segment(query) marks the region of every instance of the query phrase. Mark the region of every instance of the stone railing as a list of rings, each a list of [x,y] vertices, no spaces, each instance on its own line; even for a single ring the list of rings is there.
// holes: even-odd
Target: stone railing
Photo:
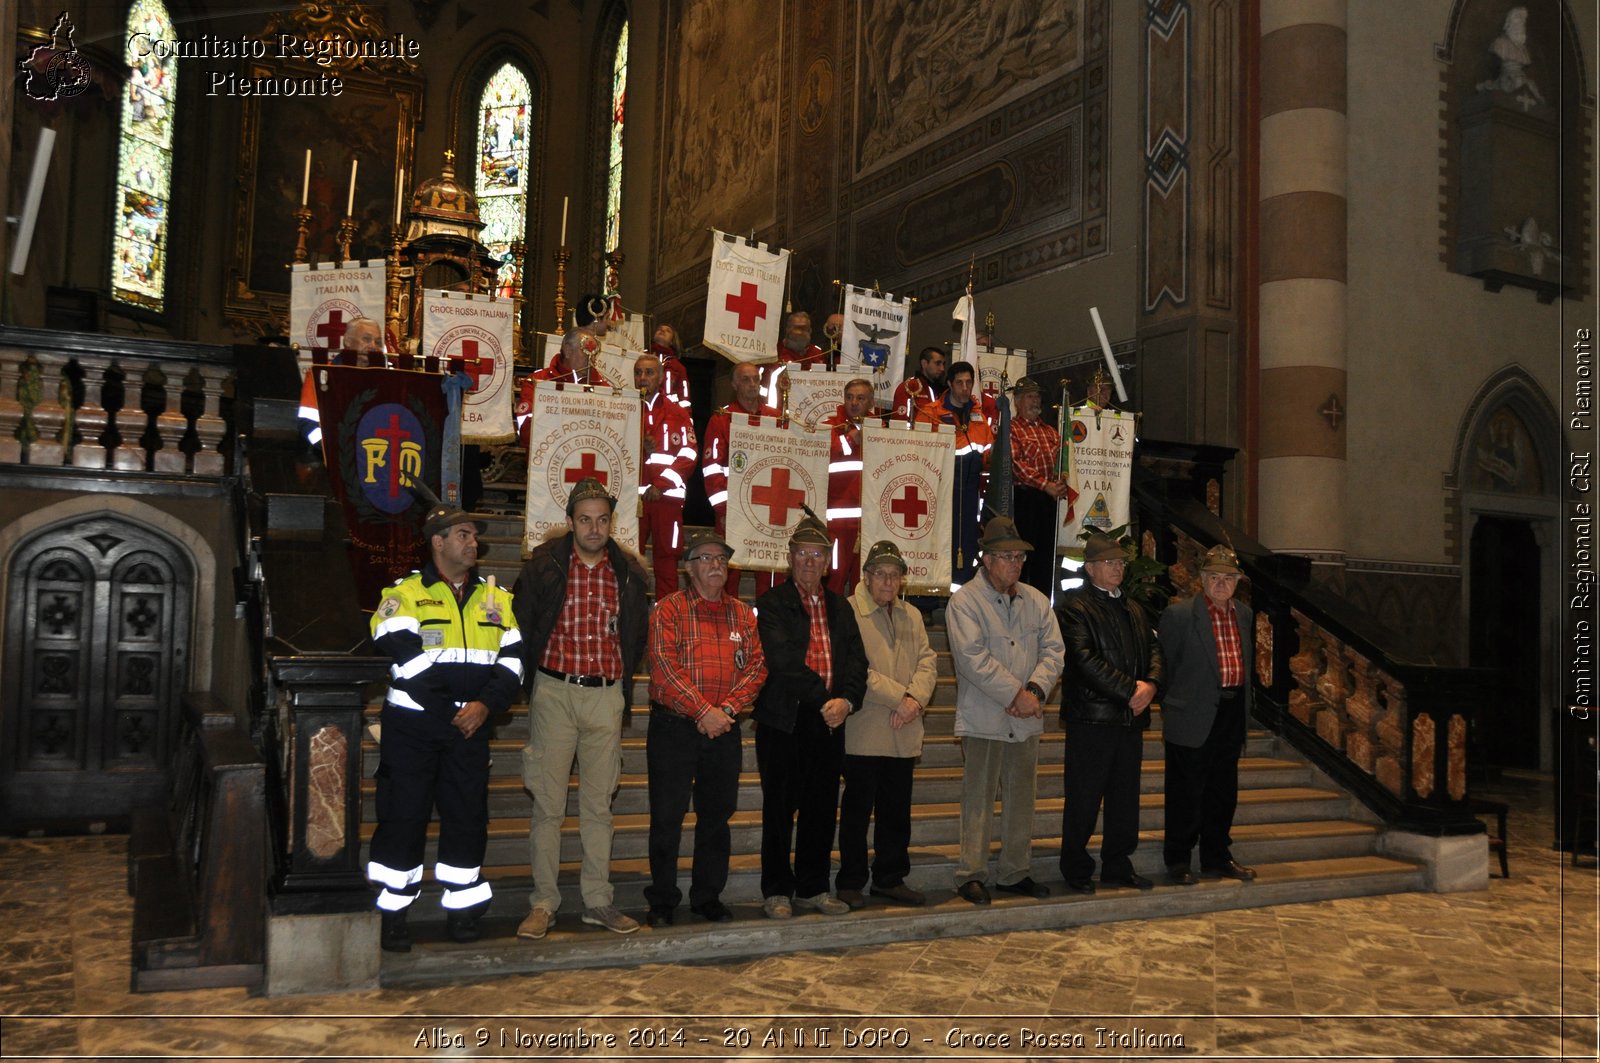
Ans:
[[[1198,499],[1169,496],[1164,485],[1147,481],[1136,491],[1145,553],[1165,562],[1178,599],[1199,592],[1199,563],[1207,548],[1227,539],[1236,551],[1247,579],[1239,594],[1255,609],[1255,657],[1256,717],[1271,727],[1394,828],[1430,834],[1472,833],[1482,829],[1468,808],[1468,755],[1474,706],[1497,693],[1497,680],[1490,671],[1412,660],[1399,650],[1400,640],[1334,594],[1311,583],[1305,559],[1275,554],[1224,523]]]
[[[0,463],[138,472],[143,471],[216,477],[228,473],[234,348],[142,340],[108,335],[0,328]]]

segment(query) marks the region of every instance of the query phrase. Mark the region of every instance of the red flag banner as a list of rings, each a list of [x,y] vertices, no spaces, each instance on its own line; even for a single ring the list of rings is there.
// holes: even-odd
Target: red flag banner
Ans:
[[[421,561],[420,530],[428,507],[404,484],[408,478],[419,479],[438,491],[442,429],[447,410],[439,373],[316,364],[312,370],[318,393],[326,465],[349,530],[351,558],[360,602],[365,607],[376,607],[383,587],[418,567]]]

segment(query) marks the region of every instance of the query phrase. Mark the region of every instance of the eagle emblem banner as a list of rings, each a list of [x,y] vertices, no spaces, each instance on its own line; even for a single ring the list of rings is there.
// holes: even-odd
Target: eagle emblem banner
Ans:
[[[575,484],[589,476],[597,479],[618,501],[611,528],[612,538],[632,551],[639,547],[638,503],[641,456],[641,410],[637,391],[591,390],[550,381],[536,381],[528,456],[525,514],[524,547],[525,554],[553,534],[566,531],[566,502]]]
[[[1083,543],[1079,533],[1090,529],[1104,531],[1123,526],[1129,522],[1133,451],[1136,422],[1131,413],[1086,405],[1072,409],[1068,428],[1071,454],[1071,479],[1067,482],[1078,493],[1069,515],[1059,529],[1058,548],[1081,554]]]
[[[869,422],[863,426],[862,526],[859,541],[863,561],[870,545],[884,539],[896,543],[908,567],[905,591],[911,594],[948,594],[950,590],[950,559],[953,555],[951,510],[954,475],[955,427],[947,425],[908,425],[899,421],[886,428]]]
[[[702,344],[735,362],[773,362],[776,356],[789,258],[788,250],[771,250],[765,244],[749,241],[718,231],[714,232]]]
[[[845,285],[843,313],[844,323],[840,338],[839,367],[855,369],[854,374],[870,379],[874,384],[876,408],[885,409],[892,407],[894,394],[904,377],[911,306],[910,300],[896,300],[893,295]]]
[[[826,429],[809,430],[792,422],[783,428],[776,418],[739,416],[732,419],[729,440],[728,502],[726,519],[727,539],[734,549],[739,568],[769,571],[786,571],[788,566],[788,539],[803,515],[802,505],[819,515],[826,512],[830,434]]]
[[[386,309],[385,264],[382,259],[364,262],[324,263],[296,263],[291,271],[290,316],[289,337],[291,344],[302,350],[321,349],[340,350],[343,346],[343,335],[351,321],[363,317],[384,323]]]
[[[423,293],[423,354],[443,360],[457,358],[473,384],[463,394],[461,408],[461,442],[465,444],[494,444],[510,442],[516,438],[513,416],[513,359],[514,304],[510,300],[426,289]]]

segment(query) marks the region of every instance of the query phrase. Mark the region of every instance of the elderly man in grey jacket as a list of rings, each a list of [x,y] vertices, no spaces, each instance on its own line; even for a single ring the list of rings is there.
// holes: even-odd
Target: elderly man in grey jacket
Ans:
[[[1042,899],[1050,892],[1029,876],[1038,751],[1045,701],[1063,670],[1065,646],[1048,601],[1037,589],[1019,582],[1023,561],[1033,546],[1020,538],[1011,519],[997,516],[987,524],[980,542],[982,573],[950,598],[946,621],[958,684],[955,733],[961,740],[965,764],[961,800],[960,857],[955,876],[960,897],[976,905],[991,903],[985,884],[994,800],[998,789],[1001,802],[1001,852],[995,878],[997,890]]]
[[[920,612],[899,597],[908,567],[895,543],[886,540],[875,543],[868,553],[861,580],[851,598],[867,659],[867,688],[860,710],[845,723],[844,787],[839,820],[839,869],[835,881],[838,899],[857,909],[867,904],[863,891],[868,879],[867,840],[868,820],[874,819],[874,854],[871,865],[872,893],[895,905],[922,906],[926,896],[904,882],[910,871],[911,797],[915,762],[923,747],[923,715],[937,683],[936,653],[932,650]]]

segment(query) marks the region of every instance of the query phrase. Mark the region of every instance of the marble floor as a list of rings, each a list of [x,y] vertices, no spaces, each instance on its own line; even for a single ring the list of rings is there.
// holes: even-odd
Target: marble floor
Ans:
[[[268,999],[232,989],[132,995],[127,988],[131,903],[125,892],[124,838],[0,839],[0,1054],[7,1058],[146,1059],[725,1058],[892,1058],[1051,1059],[1118,1057],[1418,1059],[1597,1058],[1597,874],[1550,850],[1553,796],[1548,781],[1511,779],[1484,794],[1512,801],[1510,879],[1492,879],[1486,891],[1363,898],[1144,921],[781,955],[726,963],[567,971],[427,989]]]

